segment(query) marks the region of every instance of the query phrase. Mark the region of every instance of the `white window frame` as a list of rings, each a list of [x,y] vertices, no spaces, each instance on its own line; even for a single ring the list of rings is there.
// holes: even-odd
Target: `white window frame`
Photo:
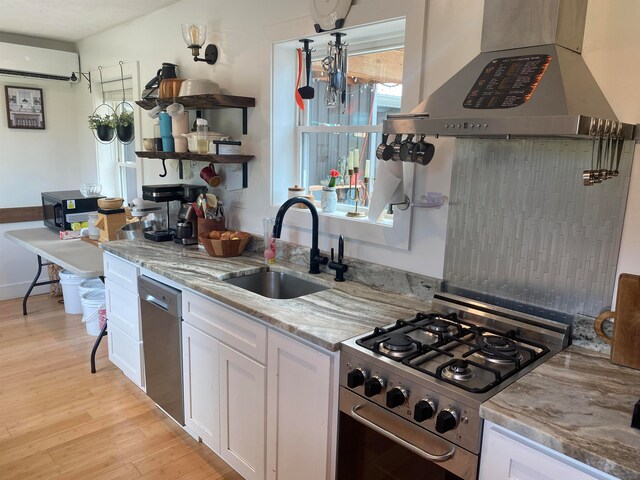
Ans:
[[[296,67],[291,43],[301,38],[312,38],[317,35],[313,30],[313,21],[309,16],[297,21],[270,26],[265,31],[272,44],[271,123],[270,153],[272,161],[270,175],[271,193],[269,215],[275,215],[279,206],[287,197],[287,188],[299,180],[299,148],[296,131],[297,125],[293,92],[295,87]],[[409,111],[419,103],[421,96],[424,36],[426,21],[426,2],[422,0],[398,0],[391,2],[384,0],[369,0],[360,4],[353,5],[346,19],[344,29],[380,23],[401,18],[405,19],[404,61],[402,111]],[[411,222],[411,209],[394,211],[393,225],[371,223],[366,219],[351,219],[320,213],[320,230],[326,240],[321,242],[321,247],[329,245],[329,236],[342,234],[353,240],[405,250],[409,249]],[[291,209],[287,214],[287,221],[285,225],[308,234],[310,230],[309,212],[303,209]],[[404,193],[411,199],[413,192],[414,166],[406,162],[403,166]]]

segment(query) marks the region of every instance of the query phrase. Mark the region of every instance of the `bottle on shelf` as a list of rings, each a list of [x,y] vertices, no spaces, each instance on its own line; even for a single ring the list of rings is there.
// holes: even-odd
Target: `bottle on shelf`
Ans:
[[[208,139],[208,123],[206,119],[200,118],[196,120],[197,126],[196,134],[197,144],[197,153],[202,154],[208,153],[209,144]]]

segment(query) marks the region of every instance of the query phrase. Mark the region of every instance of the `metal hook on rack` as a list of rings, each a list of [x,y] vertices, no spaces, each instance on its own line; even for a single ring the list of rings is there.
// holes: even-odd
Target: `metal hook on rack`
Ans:
[[[99,73],[100,77],[100,81],[102,96],[102,102],[103,104],[107,102],[105,102],[105,97],[103,81],[102,70],[102,66],[98,66]]]
[[[123,62],[121,61],[119,61],[120,70],[121,74],[122,96],[122,101],[124,102],[126,101],[125,92],[124,80],[123,69]]]

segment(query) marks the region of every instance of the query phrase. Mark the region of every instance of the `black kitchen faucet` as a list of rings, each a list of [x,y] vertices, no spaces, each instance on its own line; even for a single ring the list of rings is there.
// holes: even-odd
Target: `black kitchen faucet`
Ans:
[[[309,273],[314,274],[320,273],[320,264],[324,265],[328,263],[328,257],[321,256],[318,247],[318,215],[314,203],[303,197],[293,197],[282,204],[276,215],[272,238],[280,238],[284,215],[291,206],[297,203],[301,203],[307,206],[311,212],[312,220],[312,246],[310,252],[310,268]]]

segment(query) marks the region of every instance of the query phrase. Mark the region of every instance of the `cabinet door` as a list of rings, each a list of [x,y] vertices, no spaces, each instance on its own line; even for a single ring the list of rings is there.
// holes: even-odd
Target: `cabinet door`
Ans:
[[[115,325],[130,336],[138,341],[142,340],[140,321],[140,313],[139,298],[137,294],[128,291],[118,284],[107,278],[105,281],[105,300],[108,320],[110,326]]]
[[[110,361],[116,365],[130,379],[139,387],[144,390],[144,370],[143,365],[142,342],[140,342],[130,336],[115,325],[109,324],[108,331],[108,349]]]
[[[266,368],[260,364],[224,344],[220,344],[221,383],[220,388],[220,422],[221,436],[220,455],[224,460],[247,480],[263,480],[265,473],[265,398]]]
[[[607,474],[546,447],[489,422],[485,421],[479,480],[615,480],[615,478]]]
[[[219,397],[219,342],[211,337],[183,322],[182,326],[184,399],[185,409],[185,425],[194,433],[200,437],[201,441],[216,453],[220,453]]]
[[[326,480],[332,476],[332,453],[334,442],[333,420],[332,357],[317,350],[269,329],[268,339],[267,450],[267,478],[282,480]]]

